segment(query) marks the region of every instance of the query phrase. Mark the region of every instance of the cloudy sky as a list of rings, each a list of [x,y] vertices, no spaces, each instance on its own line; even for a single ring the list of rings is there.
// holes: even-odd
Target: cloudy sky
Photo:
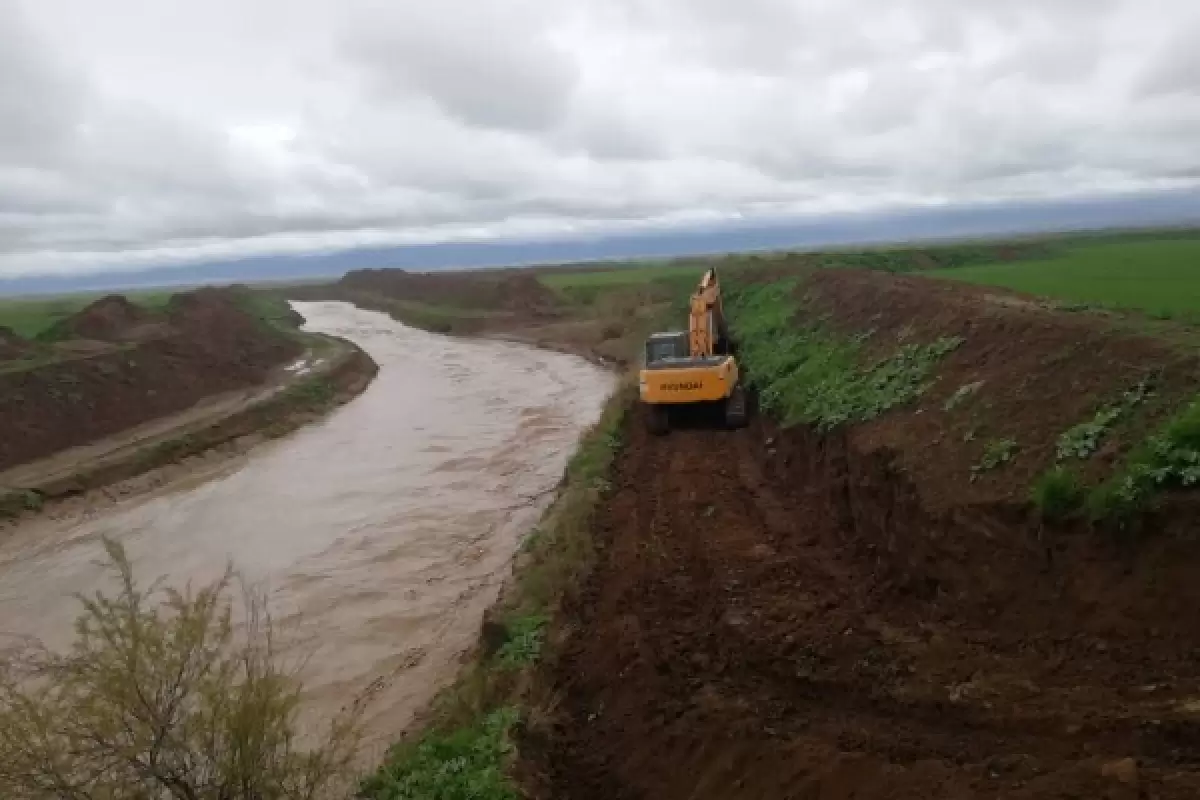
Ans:
[[[1195,0],[299,0],[0,0],[0,276],[351,245],[585,231],[753,216],[1080,194],[1200,183],[1200,6]]]

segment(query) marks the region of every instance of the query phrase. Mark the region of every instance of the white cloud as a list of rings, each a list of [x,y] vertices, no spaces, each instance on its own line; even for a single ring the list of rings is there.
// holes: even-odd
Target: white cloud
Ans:
[[[1189,0],[421,0],[161,0],[0,0],[0,276],[33,271],[76,271],[116,262],[133,263],[368,244],[620,227],[673,220],[1098,192],[1194,181],[1200,174],[1200,66],[1193,43],[1200,32],[1200,7]]]

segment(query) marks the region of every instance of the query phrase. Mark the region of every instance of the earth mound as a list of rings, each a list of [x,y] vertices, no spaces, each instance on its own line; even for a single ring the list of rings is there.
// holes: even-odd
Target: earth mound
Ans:
[[[556,295],[533,275],[513,271],[495,274],[473,273],[414,273],[399,269],[369,269],[353,271],[344,276],[339,283],[341,287],[355,291],[372,292],[396,299],[434,306],[444,306],[463,309],[531,314],[541,314],[553,309],[557,301]]]
[[[304,345],[241,309],[236,293],[223,289],[203,289],[173,296],[165,315],[152,315],[123,300],[105,298],[66,321],[59,331],[68,336],[109,336],[114,341],[153,324],[156,336],[129,341],[130,347],[108,347],[93,353],[81,352],[35,369],[0,373],[0,470],[42,458],[67,448],[92,442],[157,418],[182,411],[206,397],[263,384],[276,368],[301,355]]]
[[[1118,330],[1105,318],[1059,311],[1041,300],[1006,291],[907,275],[848,269],[815,271],[801,286],[803,314],[815,314],[846,335],[864,337],[870,355],[882,358],[894,354],[899,346],[956,337],[962,343],[943,358],[920,400],[852,429],[853,444],[864,451],[887,450],[914,480],[928,503],[942,507],[998,502],[1024,503],[1035,479],[1056,462],[1061,437],[1105,411],[1136,401],[1105,429],[1094,455],[1068,461],[1086,483],[1108,476],[1130,450],[1142,443],[1147,434],[1195,395],[1200,357],[1146,335]],[[990,444],[1012,442],[1012,457],[997,468],[985,471],[978,469]]]
[[[0,325],[0,361],[7,360],[14,360],[26,357],[34,352],[34,345],[21,337],[8,327]]]
[[[121,295],[109,295],[98,299],[76,313],[57,322],[38,337],[50,341],[76,340],[80,339],[115,343],[145,340],[164,333],[161,316],[133,302]]]

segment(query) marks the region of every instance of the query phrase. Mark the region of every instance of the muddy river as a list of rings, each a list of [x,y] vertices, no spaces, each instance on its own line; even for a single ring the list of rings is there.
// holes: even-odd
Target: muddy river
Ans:
[[[449,339],[408,328],[383,315],[338,303],[297,303],[311,330],[343,336],[362,346],[381,365],[379,375],[365,393],[325,419],[255,451],[203,481],[96,512],[27,524],[0,545],[0,644],[34,636],[55,647],[68,642],[78,605],[72,593],[105,587],[100,537],[107,535],[123,541],[143,579],[163,576],[172,584],[213,579],[230,560],[249,579],[269,592],[273,611],[311,648],[306,674],[311,713],[332,712],[368,685],[374,693],[368,724],[369,748],[381,748],[454,672],[459,656],[475,638],[482,612],[494,600],[520,540],[544,508],[582,431],[596,419],[613,385],[613,376],[579,358],[501,342]]]

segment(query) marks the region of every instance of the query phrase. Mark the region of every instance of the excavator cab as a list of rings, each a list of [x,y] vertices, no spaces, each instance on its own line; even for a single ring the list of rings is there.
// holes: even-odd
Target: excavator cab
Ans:
[[[691,299],[688,331],[656,332],[646,340],[644,363],[639,375],[639,390],[649,429],[660,434],[670,430],[672,412],[680,408],[703,406],[718,407],[727,426],[740,427],[746,425],[746,400],[735,357],[731,354],[716,271],[711,269],[705,273]]]
[[[689,355],[689,336],[687,331],[679,331],[675,332],[663,332],[651,334],[646,343],[645,364],[663,363],[676,359],[686,359]]]

